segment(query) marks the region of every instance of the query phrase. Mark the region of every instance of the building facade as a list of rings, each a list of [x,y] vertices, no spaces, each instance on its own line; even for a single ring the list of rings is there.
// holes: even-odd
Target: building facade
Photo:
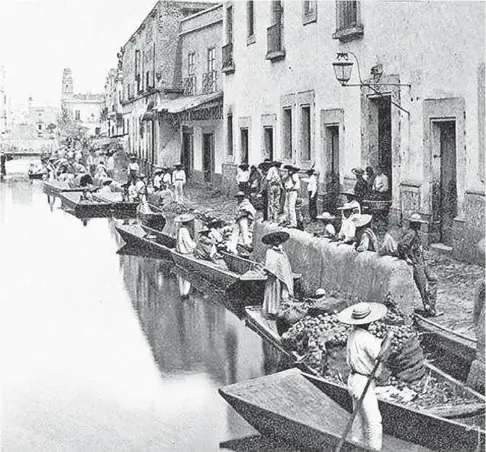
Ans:
[[[267,157],[297,164],[304,170],[313,166],[319,173],[321,197],[323,201],[337,196],[340,190],[353,187],[355,180],[351,172],[352,167],[383,166],[391,184],[391,221],[399,223],[418,210],[428,222],[423,231],[427,241],[464,258],[479,260],[475,244],[484,234],[484,4],[477,2],[375,2],[353,1],[320,2],[314,1],[236,1],[224,3],[223,71],[225,148],[223,166],[223,185],[230,187],[235,164],[245,160],[255,164]],[[348,61],[353,63],[351,80],[345,88],[338,82],[332,66],[338,53],[347,53]],[[453,27],[449,26],[451,17],[462,17]]]
[[[0,66],[0,135],[7,133],[7,97],[5,85],[5,70],[3,66]]]
[[[72,73],[70,68],[65,68],[63,72],[61,104],[61,108],[67,110],[74,121],[82,127],[86,128],[88,135],[95,136],[101,134],[101,114],[103,106],[103,95],[99,94],[86,93],[78,94],[74,93],[74,83]]]
[[[181,74],[181,53],[179,35],[180,21],[213,5],[199,2],[175,2],[159,0],[119,53],[119,65],[123,75],[121,103],[123,110],[123,122],[128,144],[129,151],[136,154],[144,165],[150,166],[171,164],[181,160],[180,134],[177,126],[161,120],[158,113],[159,108],[162,104],[183,94]]]
[[[123,88],[122,81],[122,71],[118,69],[110,69],[106,78],[104,88],[104,105],[102,109],[101,116],[102,123],[101,134],[108,137],[115,138],[122,138],[126,136],[124,125],[122,104],[121,106]]]
[[[47,105],[35,105],[32,97],[29,97],[28,102],[28,108],[26,118],[26,123],[35,127],[40,134],[51,134],[56,132],[59,110],[57,108]]]

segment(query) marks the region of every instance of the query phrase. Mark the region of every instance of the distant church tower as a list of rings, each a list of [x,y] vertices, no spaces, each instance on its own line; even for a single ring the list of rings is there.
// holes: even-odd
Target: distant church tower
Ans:
[[[72,73],[70,68],[66,68],[63,70],[62,89],[62,98],[60,99],[64,100],[72,96],[74,92],[73,87],[73,82]]]

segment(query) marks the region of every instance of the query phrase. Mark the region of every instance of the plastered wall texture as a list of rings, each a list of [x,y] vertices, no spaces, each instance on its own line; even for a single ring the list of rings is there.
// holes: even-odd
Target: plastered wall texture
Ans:
[[[359,253],[353,250],[351,246],[338,246],[298,230],[289,230],[290,238],[284,245],[294,273],[301,273],[304,290],[308,294],[313,294],[319,288],[335,292],[344,297],[349,305],[358,301],[371,302],[383,302],[389,294],[404,313],[411,315],[414,309],[421,306],[420,296],[414,282],[411,267],[401,260],[388,256],[380,257],[377,253],[369,252]],[[260,242],[263,235],[279,228],[274,224],[256,222],[254,226],[253,237],[254,256],[256,260],[263,261],[267,247]]]

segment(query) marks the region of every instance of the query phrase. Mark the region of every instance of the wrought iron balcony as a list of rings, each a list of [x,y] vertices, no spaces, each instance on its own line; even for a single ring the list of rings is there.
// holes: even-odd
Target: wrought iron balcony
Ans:
[[[222,72],[226,74],[234,73],[235,69],[235,66],[233,56],[233,43],[229,43],[222,47]]]
[[[216,92],[218,89],[218,72],[216,71],[211,71],[203,74],[202,89],[203,94],[208,94]]]
[[[184,95],[195,95],[196,93],[196,78],[194,74],[190,76],[183,79],[183,85]]]
[[[277,23],[267,28],[267,50],[266,59],[273,61],[279,60],[285,58],[285,51],[283,47],[283,37],[282,28],[283,28],[281,23]]]

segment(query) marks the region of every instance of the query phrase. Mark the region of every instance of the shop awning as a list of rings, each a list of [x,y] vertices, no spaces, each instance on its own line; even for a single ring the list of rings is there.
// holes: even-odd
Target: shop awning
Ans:
[[[223,94],[220,90],[220,92],[195,96],[185,96],[162,103],[158,108],[158,112],[165,112],[171,114],[175,114],[195,109],[203,106],[207,108],[221,104],[223,98]]]

